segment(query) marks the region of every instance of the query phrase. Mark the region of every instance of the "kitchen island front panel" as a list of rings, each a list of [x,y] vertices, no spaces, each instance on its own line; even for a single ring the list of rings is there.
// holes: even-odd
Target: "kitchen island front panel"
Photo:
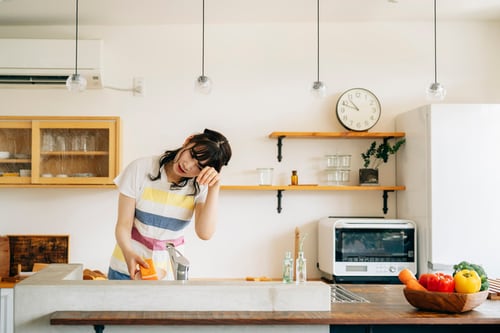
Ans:
[[[290,311],[297,312],[320,311],[328,313],[330,309],[330,286],[318,281],[301,284],[284,284],[280,282],[216,281],[191,280],[187,281],[130,281],[82,280],[83,274],[82,264],[51,264],[42,270],[17,284],[14,289],[15,302],[14,307],[15,333],[50,332],[81,332],[88,331],[89,327],[67,326],[50,326],[50,316],[57,311],[166,311],[170,312],[219,311],[254,311],[277,312]],[[328,325],[285,325],[277,328],[273,324],[260,327],[263,332],[311,332],[324,333],[328,332]],[[195,330],[221,332],[240,332],[244,325],[230,329],[210,325],[210,327],[201,326]],[[137,332],[137,327],[110,326],[105,332]],[[141,328],[141,332],[164,332],[166,327],[150,326],[146,328]],[[169,332],[191,332],[188,328],[169,327]]]

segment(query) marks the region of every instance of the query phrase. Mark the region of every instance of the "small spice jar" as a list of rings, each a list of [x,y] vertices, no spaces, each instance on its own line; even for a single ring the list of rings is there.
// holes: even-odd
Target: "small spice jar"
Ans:
[[[298,185],[298,178],[297,171],[295,170],[292,171],[291,180],[291,185]]]

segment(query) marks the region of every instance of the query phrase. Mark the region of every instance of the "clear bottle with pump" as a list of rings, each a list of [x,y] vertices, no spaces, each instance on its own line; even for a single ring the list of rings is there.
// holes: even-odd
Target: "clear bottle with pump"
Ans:
[[[304,256],[304,252],[299,250],[298,255],[298,256],[296,260],[296,282],[297,284],[306,282],[307,280],[307,274],[306,259]]]
[[[285,257],[283,261],[282,273],[283,283],[292,283],[293,279],[293,259],[290,251],[285,252]]]
[[[298,175],[296,170],[292,170],[291,181],[291,185],[298,185]]]

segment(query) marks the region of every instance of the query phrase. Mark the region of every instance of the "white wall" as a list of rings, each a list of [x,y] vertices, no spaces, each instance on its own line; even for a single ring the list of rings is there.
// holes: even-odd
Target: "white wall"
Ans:
[[[206,27],[206,72],[215,82],[211,96],[199,95],[193,91],[194,80],[200,73],[200,25],[142,26],[125,27],[85,26],[80,28],[80,39],[103,39],[103,72],[105,85],[130,88],[134,76],[145,77],[146,97],[134,97],[129,93],[106,89],[74,94],[55,89],[0,89],[0,115],[117,115],[123,120],[123,165],[140,156],[160,153],[166,149],[177,148],[189,134],[208,128],[218,129],[227,135],[233,147],[233,159],[223,173],[223,184],[256,184],[256,167],[275,167],[275,183],[288,184],[291,169],[297,169],[301,183],[319,183],[323,182],[324,154],[339,152],[353,154],[352,184],[356,184],[356,172],[361,163],[359,155],[371,141],[285,139],[283,162],[276,162],[276,141],[267,137],[271,131],[342,131],[333,113],[339,93],[352,87],[366,87],[378,95],[383,109],[381,119],[372,131],[393,131],[395,114],[426,104],[424,90],[433,80],[433,55],[432,24],[428,22],[359,22],[322,24],[320,79],[329,87],[328,97],[318,100],[309,95],[309,87],[316,78],[315,24],[254,24],[210,25]],[[282,214],[276,214],[276,192],[227,191],[222,193],[220,203],[220,221],[216,235],[209,242],[197,240],[191,227],[187,231],[186,254],[192,262],[191,277],[210,277],[281,276],[281,259],[285,251],[293,249],[294,230],[296,226],[309,235],[305,242],[310,277],[319,277],[316,267],[316,220],[327,215],[382,215],[382,192],[284,192]],[[0,234],[70,234],[70,261],[82,263],[88,268],[105,270],[114,242],[113,230],[116,216],[117,191],[88,189],[24,189],[0,188]],[[500,67],[498,63],[500,23],[462,22],[443,22],[440,27],[438,57],[440,82],[448,88],[447,103],[500,103]],[[0,38],[73,38],[73,27],[0,27]],[[395,184],[394,165],[390,163],[381,170],[383,184]],[[395,217],[395,195],[390,193],[388,217]]]

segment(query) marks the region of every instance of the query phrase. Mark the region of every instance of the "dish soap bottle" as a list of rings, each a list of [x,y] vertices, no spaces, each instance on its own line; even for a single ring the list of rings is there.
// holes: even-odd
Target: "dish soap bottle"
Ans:
[[[293,261],[290,250],[285,253],[285,257],[283,261],[282,273],[283,283],[292,283],[293,279]]]
[[[304,256],[304,252],[299,250],[298,255],[296,262],[296,282],[297,284],[306,282],[307,280],[307,274],[306,259]]]

